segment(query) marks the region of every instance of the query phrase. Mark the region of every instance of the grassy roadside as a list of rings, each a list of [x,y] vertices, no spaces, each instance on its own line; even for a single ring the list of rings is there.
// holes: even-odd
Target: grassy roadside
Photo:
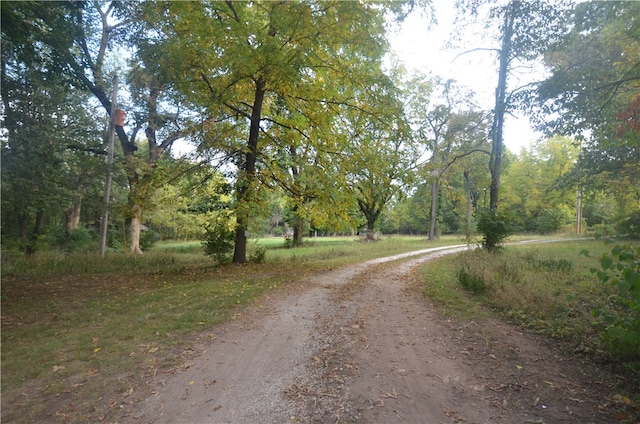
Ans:
[[[590,310],[606,302],[607,288],[598,282],[588,270],[594,265],[594,259],[579,255],[581,249],[587,249],[596,257],[605,252],[606,248],[601,241],[585,240],[580,241],[508,246],[499,254],[493,255],[481,250],[466,252],[457,256],[455,262],[445,257],[420,270],[425,283],[424,294],[444,305],[446,314],[467,318],[487,313],[487,307],[500,312],[506,317],[535,331],[554,337],[561,337],[584,343],[594,348],[598,343],[590,338],[596,330],[592,328],[593,320]],[[460,281],[461,269],[466,279],[466,289]]]
[[[620,307],[611,301],[612,288],[600,282],[590,271],[590,267],[597,267],[599,257],[611,249],[598,240],[582,240],[578,241],[508,246],[500,253],[493,255],[481,250],[465,252],[454,257],[446,256],[420,269],[424,294],[441,305],[444,314],[460,319],[480,319],[490,316],[505,318],[532,331],[562,342],[573,353],[587,355],[593,359],[615,363],[631,387],[638,387],[640,380],[640,365],[635,359],[625,360],[613,356],[599,337],[597,322],[591,312],[596,309],[611,310]],[[590,251],[590,258],[579,254],[584,249]],[[640,398],[636,395],[634,401],[640,410]]]
[[[390,237],[375,243],[365,243],[352,239],[318,239],[296,249],[282,249],[282,241],[263,240],[251,245],[250,250],[263,245],[267,250],[267,263],[215,267],[212,260],[202,254],[199,243],[161,245],[140,257],[112,253],[103,260],[93,255],[72,255],[45,254],[30,258],[2,254],[2,422],[112,422],[128,407],[149,393],[144,383],[188,355],[194,338],[217,324],[234,318],[244,306],[255,302],[307,275],[381,256],[460,242],[459,238],[444,238],[436,242],[427,242],[424,238]]]

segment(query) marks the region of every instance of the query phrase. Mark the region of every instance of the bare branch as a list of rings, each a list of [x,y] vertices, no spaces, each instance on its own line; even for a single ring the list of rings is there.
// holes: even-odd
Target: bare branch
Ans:
[[[474,49],[468,50],[464,52],[460,53],[453,58],[452,63],[461,56],[467,54],[476,52],[481,51],[491,51],[499,54],[500,53],[500,49],[490,48],[476,48]]]
[[[96,154],[99,155],[107,155],[106,151],[102,149],[94,148],[89,147],[78,144],[68,144],[67,147],[69,149],[83,151]]]
[[[470,155],[474,153],[479,152],[484,153],[490,155],[490,152],[486,150],[482,149],[475,149],[468,152],[455,156],[442,170],[440,174],[441,175],[452,165],[453,165],[456,161],[457,160]]]

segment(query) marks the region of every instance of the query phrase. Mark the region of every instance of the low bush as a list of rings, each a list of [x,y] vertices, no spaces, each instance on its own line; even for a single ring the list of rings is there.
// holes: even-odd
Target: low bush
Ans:
[[[266,262],[266,248],[262,247],[257,247],[249,256],[249,261],[253,263],[257,263],[261,264]]]
[[[640,247],[635,247],[631,244],[615,244],[610,251],[602,255],[599,261],[600,268],[595,267],[591,268],[591,272],[596,275],[602,283],[610,286],[613,290],[608,303],[593,311],[594,316],[600,319],[601,338],[613,356],[623,359],[640,361]],[[588,251],[583,251],[584,255],[588,255]]]
[[[628,237],[636,240],[640,239],[640,210],[631,214],[627,217],[621,220],[618,224],[616,228],[617,232]]]
[[[502,211],[483,210],[478,213],[476,228],[478,232],[482,235],[482,247],[489,252],[494,252],[499,250],[504,242],[513,232],[513,225],[514,221],[513,217]]]
[[[222,220],[216,220],[206,228],[205,235],[205,239],[202,243],[205,253],[215,259],[217,264],[229,263],[234,247],[235,232],[230,227],[226,221]]]

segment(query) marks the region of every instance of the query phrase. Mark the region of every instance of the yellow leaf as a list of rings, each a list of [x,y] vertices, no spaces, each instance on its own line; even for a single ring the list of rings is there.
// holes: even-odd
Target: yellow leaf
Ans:
[[[195,384],[195,382],[196,381],[192,380],[191,381],[190,380],[188,384],[191,385]]]
[[[99,352],[102,348],[101,347],[97,347],[95,348],[94,348],[93,352],[95,353]]]

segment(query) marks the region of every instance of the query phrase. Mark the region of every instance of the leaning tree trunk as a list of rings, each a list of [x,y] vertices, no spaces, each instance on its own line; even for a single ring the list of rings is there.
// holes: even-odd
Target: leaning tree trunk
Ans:
[[[511,45],[513,33],[514,13],[515,2],[511,1],[505,13],[502,43],[500,54],[500,59],[498,81],[496,92],[494,117],[491,132],[491,140],[492,144],[489,168],[491,174],[490,197],[490,210],[495,212],[498,208],[501,166],[501,162],[503,149],[503,135],[504,117],[506,106],[505,102],[506,96],[506,87],[511,51]]]

